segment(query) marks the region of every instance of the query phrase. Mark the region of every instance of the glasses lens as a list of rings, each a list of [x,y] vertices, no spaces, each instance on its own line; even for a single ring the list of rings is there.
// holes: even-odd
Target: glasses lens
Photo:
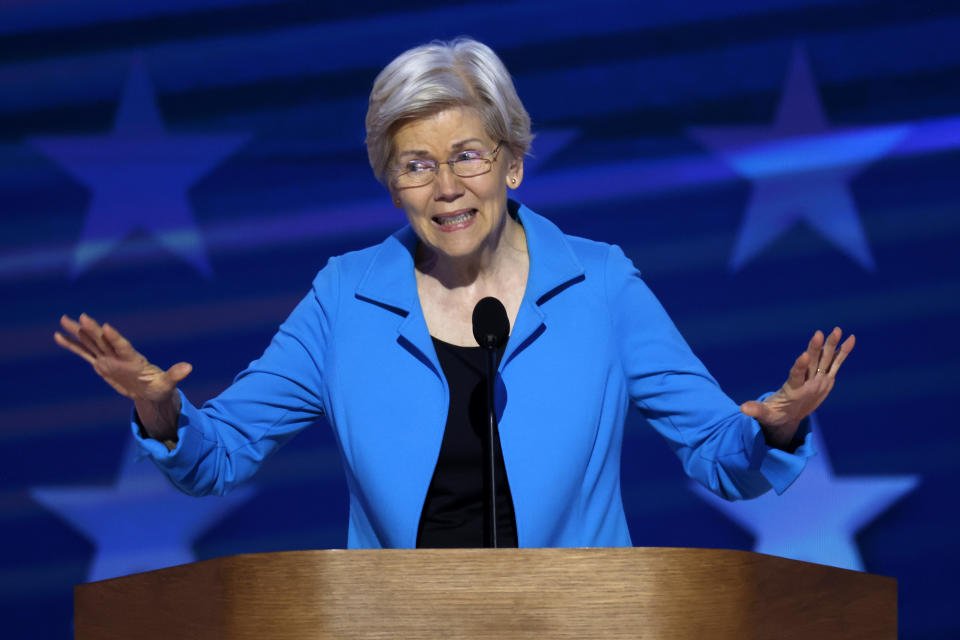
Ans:
[[[472,158],[454,161],[452,164],[455,174],[461,177],[470,177],[482,174],[488,171],[490,164],[488,160],[483,158]]]
[[[395,180],[397,186],[402,187],[422,186],[428,183],[434,178],[434,171],[421,171],[419,172],[406,172],[398,174]]]
[[[420,186],[428,183],[433,179],[436,169],[436,163],[426,160],[415,159],[407,162],[396,178],[396,184],[401,187]]]

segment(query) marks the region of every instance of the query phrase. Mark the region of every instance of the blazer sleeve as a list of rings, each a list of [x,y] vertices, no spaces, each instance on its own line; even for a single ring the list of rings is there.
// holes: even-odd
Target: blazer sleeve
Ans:
[[[224,494],[254,474],[266,457],[302,429],[325,414],[324,362],[334,323],[339,292],[338,267],[335,258],[315,278],[312,288],[283,323],[260,358],[250,363],[220,395],[197,408],[180,391],[182,406],[178,420],[177,447],[170,451],[161,442],[145,437],[135,415],[131,421],[132,430],[140,446],[141,455],[150,457],[178,488],[190,495]]]
[[[721,497],[732,500],[756,497],[773,487],[778,494],[784,492],[803,469],[807,458],[814,454],[808,421],[804,421],[796,441],[800,443],[792,453],[768,446],[758,421],[740,412],[738,404],[729,398],[690,349],[659,302],[641,279],[640,274],[619,247],[611,246],[607,261],[605,286],[613,329],[631,401],[641,411],[648,422],[663,436],[680,459],[687,475]]]

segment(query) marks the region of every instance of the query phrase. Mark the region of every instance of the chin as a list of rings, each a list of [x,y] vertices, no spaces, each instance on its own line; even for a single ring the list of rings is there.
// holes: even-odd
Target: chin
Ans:
[[[476,254],[481,249],[485,239],[489,234],[489,230],[485,232],[478,227],[474,226],[451,233],[442,231],[432,227],[425,230],[427,232],[419,235],[421,239],[431,250],[451,258],[460,258]]]
[[[440,238],[441,242],[430,243],[429,248],[433,251],[443,255],[448,258],[457,259],[468,257],[477,253],[480,247],[479,243],[472,243],[458,242],[454,243],[448,242],[444,242]]]

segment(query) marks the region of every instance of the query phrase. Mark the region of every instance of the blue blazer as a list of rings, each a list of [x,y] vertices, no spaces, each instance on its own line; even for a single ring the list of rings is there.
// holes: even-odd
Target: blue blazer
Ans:
[[[803,444],[792,454],[768,447],[757,422],[741,413],[693,354],[629,260],[618,247],[563,234],[552,222],[513,202],[510,208],[525,229],[530,259],[527,287],[500,366],[496,397],[502,451],[514,505],[520,547],[630,546],[631,542],[620,494],[621,448],[626,411],[633,404],[678,454],[686,474],[728,500],[754,497],[772,488],[781,493],[798,476],[812,450],[808,431],[802,432]],[[231,387],[199,409],[182,396],[177,448],[169,452],[161,442],[141,438],[136,423],[132,428],[143,449],[180,489],[190,494],[224,493],[253,474],[273,450],[322,415],[333,425],[350,491],[348,546],[352,548],[414,547],[423,504],[438,459],[448,411],[448,388],[418,302],[413,256],[418,237],[406,226],[377,246],[335,257],[317,274],[311,290],[281,326],[263,355],[237,376]]]

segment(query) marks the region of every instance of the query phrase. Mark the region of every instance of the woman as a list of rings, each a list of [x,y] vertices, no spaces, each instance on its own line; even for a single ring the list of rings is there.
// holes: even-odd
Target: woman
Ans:
[[[164,371],[148,362],[113,328],[82,315],[78,322],[64,316],[57,343],[89,361],[100,376],[135,404],[133,431],[141,446],[178,487],[192,494],[223,493],[252,474],[271,451],[323,414],[332,425],[343,458],[350,494],[348,547],[479,546],[482,537],[479,442],[474,432],[478,379],[471,316],[476,301],[491,295],[504,302],[512,331],[500,359],[496,395],[499,424],[498,472],[500,536],[522,546],[622,546],[631,544],[618,487],[622,431],[628,404],[636,405],[679,455],[687,474],[727,499],[752,497],[770,489],[785,491],[812,453],[809,432],[801,421],[824,400],[855,341],[852,336],[841,345],[839,327],[825,338],[818,330],[777,393],[739,407],[726,397],[685,343],[620,248],[564,235],[555,225],[506,197],[523,180],[523,159],[531,139],[529,119],[499,58],[483,44],[463,39],[417,47],[397,57],[375,80],[367,116],[367,147],[372,168],[410,223],[378,246],[332,258],[265,350],[222,394],[197,410],[176,388],[192,369],[183,361]]]

